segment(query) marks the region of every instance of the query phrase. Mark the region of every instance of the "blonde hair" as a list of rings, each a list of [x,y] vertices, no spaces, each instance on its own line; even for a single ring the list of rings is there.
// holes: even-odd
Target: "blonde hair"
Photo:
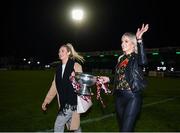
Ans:
[[[65,47],[66,48],[69,53],[70,51],[70,55],[69,56],[71,59],[79,61],[83,63],[85,60],[83,57],[84,56],[79,55],[77,51],[76,53],[76,51],[72,45],[71,43],[67,43],[67,44],[61,46],[61,47]]]
[[[136,35],[135,34],[130,32],[127,32],[123,34],[122,38],[127,37],[129,38],[134,46],[134,51],[137,55],[138,52],[137,43]]]

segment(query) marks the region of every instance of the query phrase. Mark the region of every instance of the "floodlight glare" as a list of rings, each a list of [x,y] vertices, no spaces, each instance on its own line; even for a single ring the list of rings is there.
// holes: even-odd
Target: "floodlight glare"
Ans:
[[[72,17],[74,20],[81,21],[83,18],[84,14],[82,9],[76,9],[72,10]]]

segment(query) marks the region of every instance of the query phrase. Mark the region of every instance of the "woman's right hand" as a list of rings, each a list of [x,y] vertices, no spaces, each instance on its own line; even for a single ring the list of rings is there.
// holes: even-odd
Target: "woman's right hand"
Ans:
[[[144,25],[143,23],[142,26],[142,27],[137,29],[136,36],[137,39],[142,39],[142,35],[148,30],[149,26],[149,24]]]
[[[45,111],[47,110],[47,107],[49,103],[45,102],[43,102],[42,106],[42,110]]]

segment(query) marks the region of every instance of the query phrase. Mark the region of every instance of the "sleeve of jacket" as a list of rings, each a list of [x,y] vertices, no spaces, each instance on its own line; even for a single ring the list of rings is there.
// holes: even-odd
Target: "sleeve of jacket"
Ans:
[[[55,79],[54,79],[48,92],[46,96],[44,101],[47,101],[45,102],[50,103],[56,95],[57,93],[57,91],[55,83]]]
[[[143,42],[139,42],[137,45],[138,49],[138,64],[141,65],[145,65],[149,62],[147,62],[147,58],[146,53],[144,49]]]

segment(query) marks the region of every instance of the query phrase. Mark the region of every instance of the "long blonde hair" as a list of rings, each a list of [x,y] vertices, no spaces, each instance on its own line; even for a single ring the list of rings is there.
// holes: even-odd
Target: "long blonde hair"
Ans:
[[[79,55],[77,51],[76,53],[76,51],[72,45],[71,43],[67,43],[67,44],[61,46],[61,47],[65,47],[66,48],[69,53],[70,51],[70,53],[69,57],[74,60],[80,61],[80,62],[84,63],[85,60],[83,56]]]

